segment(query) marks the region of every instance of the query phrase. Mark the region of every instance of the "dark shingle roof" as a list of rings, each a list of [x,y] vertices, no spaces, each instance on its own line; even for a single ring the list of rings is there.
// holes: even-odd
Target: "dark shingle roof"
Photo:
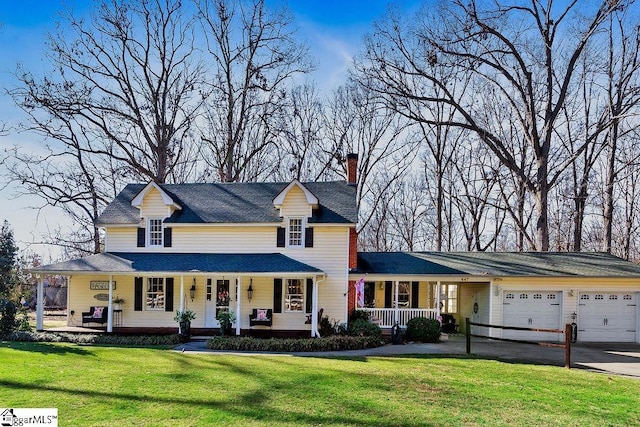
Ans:
[[[200,184],[163,184],[159,186],[181,206],[183,210],[177,210],[165,223],[276,223],[281,221],[277,210],[273,205],[273,200],[289,183],[202,183]],[[320,206],[309,222],[316,223],[357,223],[357,211],[355,187],[342,182],[313,182],[302,184],[318,198]],[[140,221],[139,210],[131,205],[131,201],[147,184],[128,184],[105,209],[97,220],[98,224],[136,224]]]
[[[191,272],[242,273],[321,273],[321,270],[277,253],[267,254],[207,254],[183,253],[179,254],[165,253],[101,253],[78,259],[42,266],[31,271],[38,272],[59,273],[88,272],[126,273],[147,272]]]
[[[456,275],[491,276],[557,276],[614,277],[640,277],[640,266],[606,253],[586,252],[530,252],[508,253],[474,252],[414,252],[400,253],[364,252],[358,254],[358,268],[355,273],[388,274]]]

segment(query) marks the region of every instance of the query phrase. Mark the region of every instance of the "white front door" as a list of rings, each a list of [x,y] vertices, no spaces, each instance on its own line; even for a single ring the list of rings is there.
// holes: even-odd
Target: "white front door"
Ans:
[[[553,291],[505,291],[503,298],[503,325],[527,328],[560,329],[561,315],[561,293]],[[556,333],[509,330],[503,330],[502,338],[515,339],[529,341],[536,341],[540,340],[555,341],[563,339],[563,335]]]
[[[230,282],[228,279],[218,278],[207,278],[206,293],[205,320],[205,327],[215,328],[220,326],[216,317],[220,311],[228,311],[231,298]]]
[[[637,294],[629,292],[613,292],[581,292],[579,296],[578,325],[578,341],[636,342],[636,316],[637,310],[636,306]]]

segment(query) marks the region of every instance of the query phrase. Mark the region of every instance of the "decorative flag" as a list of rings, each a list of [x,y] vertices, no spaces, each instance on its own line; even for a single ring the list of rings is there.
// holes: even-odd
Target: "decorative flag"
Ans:
[[[365,276],[364,276],[353,286],[355,286],[356,298],[356,306],[359,308],[364,308],[364,286]]]

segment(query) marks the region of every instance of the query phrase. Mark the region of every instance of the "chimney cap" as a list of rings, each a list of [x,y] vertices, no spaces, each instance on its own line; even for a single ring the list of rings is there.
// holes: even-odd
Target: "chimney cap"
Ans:
[[[347,156],[347,160],[354,159],[358,160],[358,154],[356,153],[348,153]]]

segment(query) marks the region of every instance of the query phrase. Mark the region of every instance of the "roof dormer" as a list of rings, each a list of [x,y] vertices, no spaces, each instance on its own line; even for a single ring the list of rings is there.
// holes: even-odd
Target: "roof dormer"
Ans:
[[[318,198],[312,193],[301,183],[296,178],[285,187],[273,200],[274,207],[278,208],[280,217],[289,216],[302,216],[311,217],[313,209],[317,209],[319,206]]]
[[[174,211],[183,209],[180,205],[174,201],[172,197],[166,192],[155,182],[150,182],[131,200],[131,205],[139,209],[141,218],[156,217],[167,218],[171,216]]]

